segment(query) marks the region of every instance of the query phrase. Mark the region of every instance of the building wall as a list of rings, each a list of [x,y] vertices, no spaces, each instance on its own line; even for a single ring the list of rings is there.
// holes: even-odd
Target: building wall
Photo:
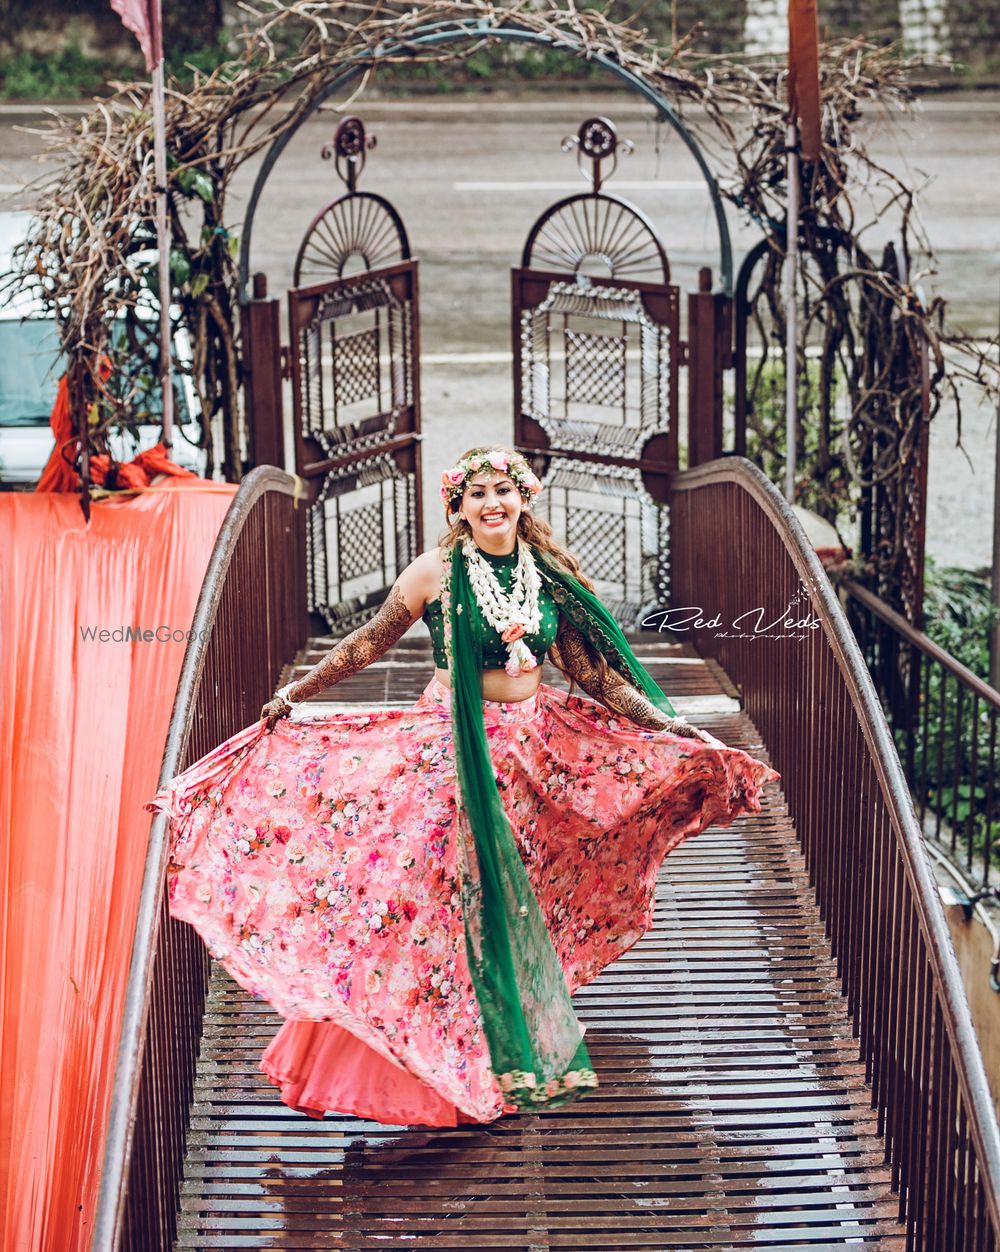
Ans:
[[[994,0],[860,0],[818,0],[820,38],[851,37],[867,33],[886,43],[903,39],[905,49],[912,53],[948,55],[974,65],[1000,61],[1000,5]],[[618,5],[620,11],[639,10],[638,24],[646,27],[658,42],[669,46],[674,28],[681,37],[700,23],[702,28],[695,38],[695,46],[711,54],[731,52],[782,52],[787,46],[787,0],[719,0],[709,7],[703,0],[681,0],[643,4],[626,0]]]

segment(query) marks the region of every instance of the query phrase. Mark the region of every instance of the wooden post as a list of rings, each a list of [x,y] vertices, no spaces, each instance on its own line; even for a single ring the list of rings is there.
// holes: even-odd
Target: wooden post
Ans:
[[[723,454],[723,373],[732,363],[732,301],[730,297],[712,292],[712,274],[708,266],[699,270],[699,290],[688,294],[688,339],[687,354],[688,376],[688,468],[718,458]]]
[[[253,276],[253,298],[240,306],[243,337],[244,391],[248,441],[248,459],[244,472],[259,465],[270,464],[282,468],[286,466],[283,425],[282,378],[279,301],[267,298],[266,274],[258,273]]]

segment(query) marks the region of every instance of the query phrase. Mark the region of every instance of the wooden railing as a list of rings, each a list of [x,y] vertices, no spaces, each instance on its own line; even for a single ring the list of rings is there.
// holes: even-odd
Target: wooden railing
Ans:
[[[1000,1140],[980,1054],[938,896],[901,765],[867,667],[829,580],[795,517],[777,490],[749,461],[731,456],[677,475],[671,484],[672,612],[696,605],[702,618],[689,635],[701,653],[716,658],[741,691],[744,706],[767,745],[802,844],[858,1039],[911,1248],[949,1252],[980,1252],[1000,1246]]]
[[[209,961],[205,947],[192,927],[169,918],[166,903],[167,832],[165,816],[157,814],[152,821],[128,983],[102,1177],[92,1241],[92,1252],[110,1252],[117,1247],[142,1252],[170,1248],[174,1239],[179,1182],[184,1158],[189,1106],[201,1034]],[[281,669],[307,638],[305,571],[305,510],[294,497],[295,478],[266,465],[254,470],[242,483],[221,526],[200,594],[172,714],[160,777],[161,784],[255,719],[275,685]]]

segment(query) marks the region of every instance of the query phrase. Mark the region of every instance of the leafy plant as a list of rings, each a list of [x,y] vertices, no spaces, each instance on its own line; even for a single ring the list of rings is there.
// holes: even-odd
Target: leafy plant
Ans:
[[[854,486],[843,462],[830,462],[828,443],[822,438],[820,406],[824,398],[820,361],[809,357],[798,368],[798,435],[796,457],[795,503],[811,510],[845,533],[854,528],[860,493]],[[746,449],[748,457],[775,483],[784,482],[787,440],[785,395],[786,373],[784,359],[765,359],[755,364],[748,364]],[[842,380],[833,376],[825,400],[834,411]]]
[[[73,98],[99,90],[104,80],[106,67],[100,62],[84,54],[78,45],[70,45],[52,54],[23,51],[0,62],[0,96],[31,99]]]

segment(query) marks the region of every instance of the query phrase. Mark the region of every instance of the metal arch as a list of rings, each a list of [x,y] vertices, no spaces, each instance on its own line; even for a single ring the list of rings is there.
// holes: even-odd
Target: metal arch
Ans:
[[[705,180],[710,197],[719,237],[719,291],[731,296],[733,285],[733,261],[732,246],[721,195],[716,181],[697,142],[667,99],[644,79],[618,64],[605,53],[588,54],[577,41],[570,38],[560,39],[514,26],[495,27],[482,19],[471,22],[428,23],[404,41],[393,40],[377,46],[372,52],[359,53],[320,91],[294,127],[278,136],[270,147],[258,173],[247,207],[241,241],[239,268],[240,291],[247,293],[249,283],[249,245],[256,208],[271,171],[284,149],[301,126],[329,97],[361,75],[367,65],[390,56],[398,56],[413,48],[487,38],[540,45],[565,51],[568,55],[597,64],[614,75],[653,105],[659,120],[669,123],[687,147]]]
[[[746,435],[748,408],[747,401],[747,339],[748,297],[751,278],[762,258],[777,246],[784,248],[784,238],[766,235],[753,246],[743,259],[738,273],[734,297],[734,319],[735,329],[734,362],[735,375],[734,380],[735,397],[734,408],[734,454],[746,457]]]

